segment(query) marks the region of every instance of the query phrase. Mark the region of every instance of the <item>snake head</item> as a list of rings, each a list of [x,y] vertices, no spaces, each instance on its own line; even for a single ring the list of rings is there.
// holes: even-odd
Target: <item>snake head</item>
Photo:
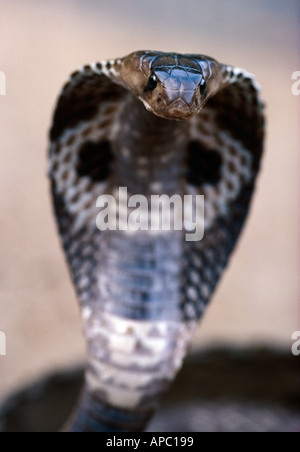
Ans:
[[[190,119],[198,114],[206,101],[208,97],[208,88],[205,71],[200,60],[192,56],[185,56],[173,53],[169,54],[158,52],[137,52],[130,55],[123,60],[122,71],[122,76],[131,90],[144,104],[147,110],[160,117],[171,120],[185,120]]]

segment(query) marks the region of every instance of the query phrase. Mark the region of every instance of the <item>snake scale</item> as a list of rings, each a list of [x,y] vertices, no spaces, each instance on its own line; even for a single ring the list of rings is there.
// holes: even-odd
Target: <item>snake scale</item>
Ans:
[[[50,136],[50,176],[56,217],[60,234],[80,304],[88,350],[85,384],[78,406],[69,424],[70,432],[128,432],[144,430],[156,407],[157,402],[181,367],[195,329],[227,264],[241,231],[248,212],[262,156],[265,124],[263,103],[260,96],[260,89],[251,74],[237,67],[221,64],[208,56],[144,51],[140,51],[121,59],[103,61],[82,67],[72,75],[62,90],[55,111]],[[185,241],[185,231],[172,230],[168,232],[109,230],[100,232],[96,225],[97,208],[96,201],[100,195],[109,194],[117,199],[119,187],[126,187],[130,195],[141,194],[149,199],[152,195],[197,194],[205,196],[205,234],[201,241]]]

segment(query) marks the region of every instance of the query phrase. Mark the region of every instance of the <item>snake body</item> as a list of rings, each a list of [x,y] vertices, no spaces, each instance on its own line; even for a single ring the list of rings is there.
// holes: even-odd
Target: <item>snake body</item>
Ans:
[[[158,398],[167,388],[181,367],[196,326],[228,262],[247,215],[260,165],[264,135],[264,110],[259,88],[252,75],[239,68],[222,64],[207,56],[141,51],[120,59],[91,64],[74,73],[64,87],[57,103],[50,135],[50,174],[56,219],[80,304],[88,350],[88,360],[84,390],[70,425],[71,432],[108,431],[142,431],[154,412]],[[148,198],[158,194],[175,195],[199,194],[205,196],[205,234],[202,241],[185,241],[185,231],[172,230],[168,232],[138,231],[132,233],[120,230],[100,232],[96,226],[96,200],[100,195],[110,194],[117,200],[119,187],[126,187],[130,195],[141,194]]]

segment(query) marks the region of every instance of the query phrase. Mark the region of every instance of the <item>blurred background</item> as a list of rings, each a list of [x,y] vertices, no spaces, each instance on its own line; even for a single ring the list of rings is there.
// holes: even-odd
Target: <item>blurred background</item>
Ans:
[[[30,0],[16,1],[0,0],[0,69],[7,77],[6,96],[0,96],[0,228],[0,330],[7,335],[7,357],[0,356],[0,400],[12,390],[58,368],[66,368],[81,362],[84,357],[84,343],[75,294],[69,278],[53,218],[47,176],[47,136],[53,109],[58,92],[70,73],[83,64],[107,58],[121,57],[135,50],[145,49],[207,54],[223,62],[242,67],[254,73],[261,86],[267,109],[268,128],[264,160],[251,213],[239,245],[195,338],[194,348],[206,350],[216,346],[249,347],[261,345],[281,350],[295,360],[291,353],[292,333],[300,329],[299,282],[299,97],[291,95],[292,73],[300,69],[299,52],[300,0],[225,0],[83,0]]]

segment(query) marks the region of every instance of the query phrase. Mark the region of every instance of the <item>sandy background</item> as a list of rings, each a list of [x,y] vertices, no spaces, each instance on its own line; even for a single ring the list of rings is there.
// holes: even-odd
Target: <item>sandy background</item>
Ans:
[[[58,240],[52,214],[46,172],[47,133],[56,96],[69,73],[84,63],[121,56],[135,50],[144,48],[208,54],[224,62],[244,67],[255,74],[263,89],[263,94],[268,106],[268,134],[263,168],[252,212],[237,251],[200,328],[195,346],[207,347],[216,343],[244,344],[257,343],[290,348],[292,332],[300,329],[298,266],[299,262],[299,133],[299,98],[291,94],[291,73],[300,69],[299,52],[299,0],[225,0],[102,0],[18,0],[0,0],[0,70],[5,72],[7,79],[7,95],[0,98],[0,330],[7,334],[7,357],[0,357],[0,398],[18,385],[56,367],[64,367],[80,361],[84,355],[84,346],[75,297]]]

